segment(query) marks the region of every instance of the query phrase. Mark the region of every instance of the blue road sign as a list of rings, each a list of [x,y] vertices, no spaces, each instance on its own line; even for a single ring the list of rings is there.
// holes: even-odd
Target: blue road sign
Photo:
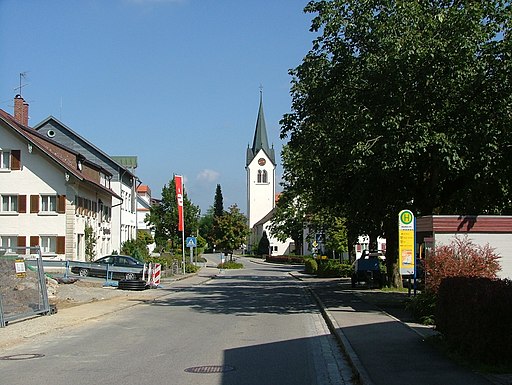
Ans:
[[[193,247],[197,247],[197,238],[195,237],[187,237],[186,240],[186,247],[192,248]]]

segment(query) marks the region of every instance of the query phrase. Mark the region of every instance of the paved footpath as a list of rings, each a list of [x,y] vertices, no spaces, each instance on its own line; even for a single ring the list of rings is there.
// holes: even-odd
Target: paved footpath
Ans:
[[[496,381],[457,365],[425,342],[424,338],[433,333],[433,329],[417,324],[405,323],[370,303],[362,299],[357,290],[352,290],[348,282],[343,284],[339,281],[317,281],[305,278],[304,279],[323,308],[325,318],[347,354],[363,385],[459,385],[511,384],[511,382]]]

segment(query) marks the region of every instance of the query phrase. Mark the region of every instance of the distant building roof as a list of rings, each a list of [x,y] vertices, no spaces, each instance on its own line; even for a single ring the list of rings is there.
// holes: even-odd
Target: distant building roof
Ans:
[[[143,194],[145,193],[149,195],[151,195],[151,191],[148,185],[141,185],[137,187],[137,191],[139,194]]]
[[[85,182],[91,184],[117,198],[123,199],[109,188],[101,184],[85,172],[80,171],[77,167],[77,160],[85,161],[88,165],[109,175],[110,173],[94,163],[87,161],[82,155],[75,151],[43,136],[35,130],[27,126],[21,124],[12,116],[6,112],[0,109],[0,119],[20,135],[41,150],[43,154],[49,157],[56,163],[65,169],[68,173]]]
[[[122,166],[129,169],[133,171],[137,168],[137,156],[111,156],[112,159]]]

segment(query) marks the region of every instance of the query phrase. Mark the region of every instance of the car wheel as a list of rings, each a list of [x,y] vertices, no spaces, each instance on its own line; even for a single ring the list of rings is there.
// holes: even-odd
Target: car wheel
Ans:
[[[83,277],[87,277],[89,274],[89,269],[85,268],[80,268],[79,273],[80,276]]]
[[[125,275],[125,279],[128,280],[132,280],[136,279],[136,274],[134,273],[126,273]]]

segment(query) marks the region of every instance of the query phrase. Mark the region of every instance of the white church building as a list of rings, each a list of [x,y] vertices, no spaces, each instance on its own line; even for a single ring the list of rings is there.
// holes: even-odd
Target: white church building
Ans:
[[[262,98],[262,94],[260,91],[260,102],[253,142],[251,148],[248,145],[246,159],[247,189],[247,208],[248,224],[251,231],[248,242],[248,253],[256,252],[260,240],[265,232],[270,242],[270,251],[271,255],[285,255],[289,254],[293,251],[294,247],[293,241],[290,239],[283,243],[272,237],[269,230],[276,203],[276,165],[275,152],[273,146],[269,147],[263,108]]]

